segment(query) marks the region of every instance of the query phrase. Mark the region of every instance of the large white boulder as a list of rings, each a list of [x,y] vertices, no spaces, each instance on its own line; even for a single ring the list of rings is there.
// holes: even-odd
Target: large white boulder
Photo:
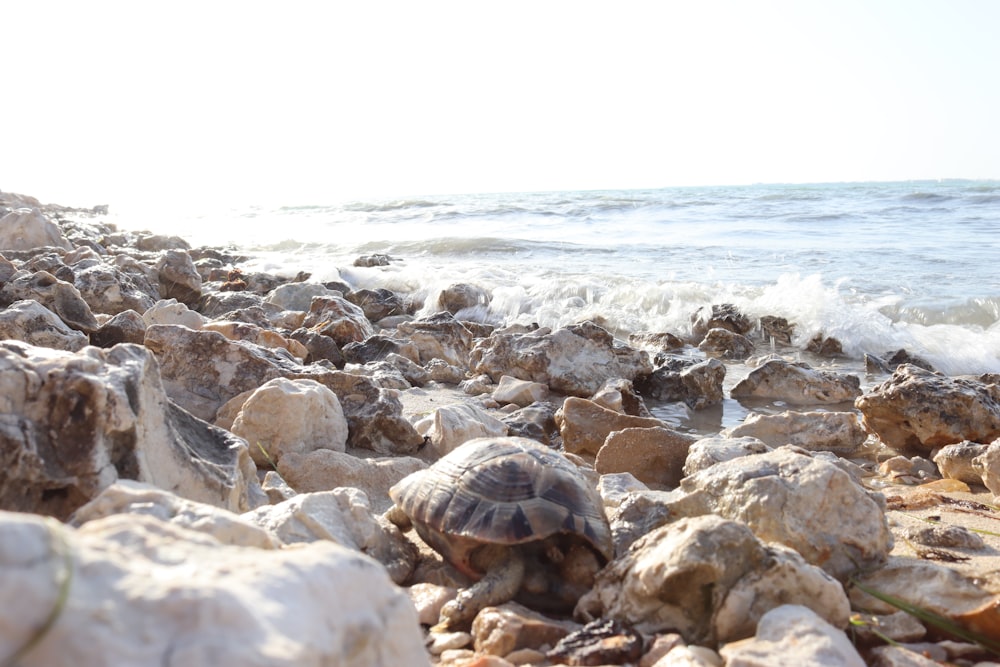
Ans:
[[[364,555],[325,540],[276,551],[224,545],[208,535],[143,515],[116,515],[93,521],[76,530],[36,516],[1,512],[0,517],[0,577],[8,603],[0,609],[0,656],[16,658],[19,667],[141,667],[170,664],[188,667],[369,667],[428,664],[416,612],[407,595],[392,583],[382,565]],[[46,620],[54,615],[54,624],[45,629]]]

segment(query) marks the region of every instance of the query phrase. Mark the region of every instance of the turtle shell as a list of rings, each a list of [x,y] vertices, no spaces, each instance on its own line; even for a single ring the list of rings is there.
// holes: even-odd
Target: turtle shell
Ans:
[[[469,562],[471,551],[486,543],[514,545],[543,540],[556,535],[580,539],[608,562],[613,552],[610,530],[599,495],[576,466],[558,452],[526,437],[475,438],[458,447],[428,468],[409,475],[390,489],[390,497],[410,519],[423,539],[451,563],[468,574],[479,575]]]

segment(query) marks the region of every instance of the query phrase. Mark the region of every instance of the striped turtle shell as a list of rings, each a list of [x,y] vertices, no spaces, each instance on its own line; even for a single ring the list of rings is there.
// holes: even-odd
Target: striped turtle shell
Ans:
[[[579,539],[590,546],[606,562],[612,558],[613,550],[610,530],[599,495],[576,466],[557,452],[526,437],[475,438],[458,447],[428,468],[409,475],[390,489],[390,497],[409,518],[420,536],[451,563],[468,574],[479,576],[469,561],[472,551],[485,543],[514,545],[543,540],[556,535]]]

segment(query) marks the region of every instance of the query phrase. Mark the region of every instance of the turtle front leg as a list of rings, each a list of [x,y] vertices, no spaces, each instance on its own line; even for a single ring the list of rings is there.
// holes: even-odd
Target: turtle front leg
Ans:
[[[507,602],[515,596],[520,588],[525,575],[525,559],[519,549],[506,546],[497,545],[481,549],[474,558],[475,564],[486,573],[484,577],[468,588],[461,590],[455,599],[445,604],[440,613],[439,623],[434,629],[447,630],[461,626],[471,621],[482,608]]]

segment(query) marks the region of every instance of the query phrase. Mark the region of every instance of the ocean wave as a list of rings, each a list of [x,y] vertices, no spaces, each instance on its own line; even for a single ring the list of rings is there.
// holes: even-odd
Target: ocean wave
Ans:
[[[403,199],[399,200],[380,202],[353,202],[342,205],[342,209],[349,212],[372,213],[380,213],[397,211],[409,209],[420,209],[436,207],[446,207],[451,205],[446,202],[415,199],[411,200]]]
[[[953,200],[955,197],[951,195],[929,192],[914,192],[902,196],[901,199],[905,201],[932,202],[943,202]]]

